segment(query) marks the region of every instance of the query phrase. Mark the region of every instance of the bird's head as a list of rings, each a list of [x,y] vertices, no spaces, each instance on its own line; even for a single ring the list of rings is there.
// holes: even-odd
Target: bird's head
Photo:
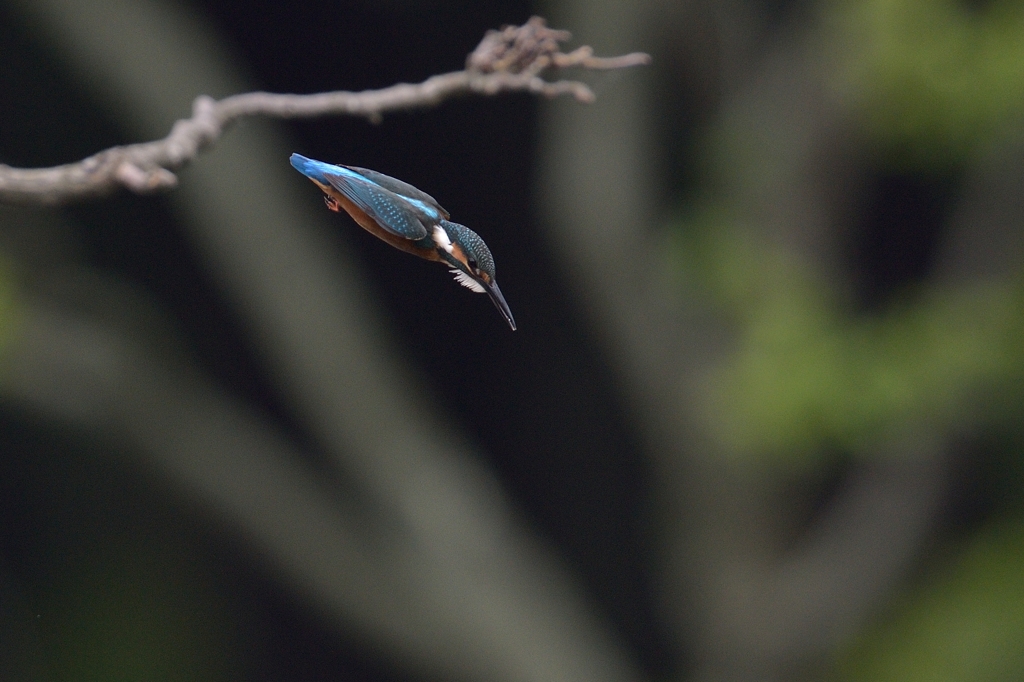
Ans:
[[[478,293],[487,293],[514,331],[516,326],[508,306],[495,280],[495,269],[493,257],[488,247],[478,234],[463,225],[442,219],[434,228],[433,239],[442,260],[451,266],[451,271],[459,283]]]

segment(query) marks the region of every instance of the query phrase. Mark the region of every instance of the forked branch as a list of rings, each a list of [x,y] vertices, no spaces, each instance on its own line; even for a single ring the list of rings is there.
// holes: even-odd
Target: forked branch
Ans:
[[[585,83],[569,80],[546,81],[540,74],[554,68],[615,69],[650,63],[650,56],[640,52],[611,58],[598,58],[587,45],[563,54],[558,45],[571,37],[568,32],[548,28],[541,17],[533,17],[525,24],[488,32],[475,50],[468,56],[465,70],[432,76],[419,84],[397,84],[383,89],[358,92],[340,91],[303,95],[256,92],[235,95],[219,100],[200,95],[195,101],[191,118],[177,120],[168,136],[156,141],[109,148],[77,162],[49,168],[21,169],[0,164],[0,202],[60,204],[106,194],[122,186],[141,194],[174,187],[178,180],[173,171],[196,158],[202,150],[214,144],[233,121],[248,116],[266,116],[285,119],[340,115],[364,116],[376,122],[387,112],[433,106],[455,96],[469,93],[489,96],[505,92],[522,91],[553,97],[568,94],[582,102],[593,102],[594,94]]]

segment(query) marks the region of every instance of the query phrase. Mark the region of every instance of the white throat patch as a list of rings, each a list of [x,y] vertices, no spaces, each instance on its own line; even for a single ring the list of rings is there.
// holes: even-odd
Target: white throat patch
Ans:
[[[475,292],[480,293],[486,293],[485,289],[475,280],[465,273],[460,270],[452,269],[449,271],[454,274],[456,281]]]
[[[432,238],[436,245],[450,254],[453,252],[453,245],[444,229],[439,226],[434,226],[432,234]]]

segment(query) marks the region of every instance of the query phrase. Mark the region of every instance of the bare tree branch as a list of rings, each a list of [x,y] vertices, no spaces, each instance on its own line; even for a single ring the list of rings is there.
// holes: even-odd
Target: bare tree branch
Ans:
[[[218,100],[205,96],[196,97],[191,118],[178,120],[167,137],[160,140],[111,148],[74,163],[49,168],[21,169],[0,164],[0,201],[57,204],[105,194],[123,186],[139,194],[174,187],[178,180],[172,171],[195,159],[201,151],[215,143],[229,125],[241,117],[261,115],[279,118],[307,118],[337,114],[364,116],[377,123],[385,112],[433,106],[460,94],[495,95],[504,92],[524,91],[551,97],[567,94],[584,103],[594,101],[594,94],[585,83],[570,80],[546,81],[539,74],[550,68],[615,69],[650,63],[650,55],[634,53],[612,58],[596,58],[587,45],[567,54],[559,51],[559,42],[569,39],[570,33],[548,28],[541,17],[532,17],[526,24],[489,32],[468,58],[466,70],[433,76],[418,84],[397,84],[383,89],[358,92],[341,91],[304,95],[251,92]]]

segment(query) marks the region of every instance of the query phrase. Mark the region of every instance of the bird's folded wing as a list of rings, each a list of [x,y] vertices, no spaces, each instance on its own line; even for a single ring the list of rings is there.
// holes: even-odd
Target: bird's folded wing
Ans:
[[[352,171],[345,173],[324,172],[323,176],[331,185],[390,233],[406,239],[418,240],[428,235],[428,224],[434,222],[426,211],[394,192],[384,188]]]
[[[409,184],[379,172],[368,169],[352,166],[343,166],[360,175],[381,187],[398,195],[411,200],[425,210],[435,220],[451,218],[449,213],[430,195]]]

